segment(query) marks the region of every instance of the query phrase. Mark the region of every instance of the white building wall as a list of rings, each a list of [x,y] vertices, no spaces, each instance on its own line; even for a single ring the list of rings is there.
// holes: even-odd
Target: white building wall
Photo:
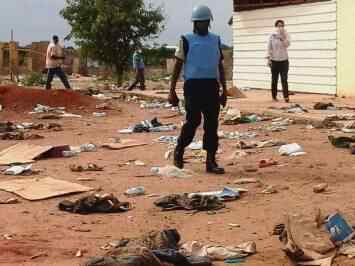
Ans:
[[[238,87],[248,87],[255,88],[270,89],[271,81],[271,77],[270,70],[266,63],[266,52],[267,42],[271,33],[275,31],[274,22],[278,19],[283,19],[286,23],[286,28],[291,37],[292,42],[289,51],[290,62],[289,83],[291,91],[335,94],[337,85],[336,66],[337,58],[337,7],[336,0],[330,1],[263,9],[249,11],[235,12],[233,20],[234,60],[233,79],[234,85]]]

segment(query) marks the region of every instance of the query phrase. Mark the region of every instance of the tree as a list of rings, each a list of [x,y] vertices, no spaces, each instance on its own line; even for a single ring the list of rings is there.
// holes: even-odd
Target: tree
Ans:
[[[89,57],[107,65],[115,69],[118,85],[121,85],[124,72],[128,69],[132,61],[131,56],[137,48],[142,47],[142,43],[157,36],[164,28],[164,20],[161,7],[154,8],[152,5],[145,5],[144,0],[66,0],[66,7],[60,13],[68,22],[72,29],[66,39],[73,39],[76,45],[80,47],[82,52]]]

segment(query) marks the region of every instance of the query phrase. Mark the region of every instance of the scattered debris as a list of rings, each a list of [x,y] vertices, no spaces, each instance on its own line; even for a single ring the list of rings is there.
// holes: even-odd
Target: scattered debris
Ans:
[[[194,172],[184,169],[180,169],[174,166],[168,165],[164,167],[152,167],[151,169],[151,173],[152,173],[159,176],[167,177],[184,178],[188,178],[192,177],[193,173]]]
[[[157,120],[157,118],[155,118],[151,120],[152,121],[146,120],[142,121],[138,124],[133,127],[127,128],[128,129],[119,130],[119,133],[122,134],[138,133],[147,132],[167,132],[176,130],[177,128],[176,126],[172,124],[168,124],[164,125]]]
[[[279,154],[281,155],[292,156],[298,156],[306,154],[303,149],[299,144],[295,143],[291,144],[289,144],[281,146],[279,150]]]
[[[260,161],[259,164],[259,168],[265,168],[271,166],[277,165],[278,163],[278,162],[272,159],[264,159]]]
[[[259,183],[260,181],[255,178],[241,178],[236,180],[235,179],[234,184],[242,185],[241,184]]]
[[[328,189],[328,184],[326,183],[323,183],[319,184],[313,187],[313,192],[317,193],[321,193],[325,191],[326,191],[327,187]]]
[[[314,105],[314,109],[317,110],[333,110],[335,109],[336,111],[335,105],[334,107],[333,103],[326,103],[322,102],[318,102]]]
[[[60,115],[52,114],[45,114],[40,116],[37,118],[44,120],[58,120],[62,118]]]
[[[214,196],[218,198],[219,200],[224,201],[229,201],[238,199],[240,196],[240,192],[246,192],[249,190],[243,189],[234,189],[226,187],[224,187],[222,191],[205,192],[191,193],[187,196],[192,197],[195,195],[206,196]]]
[[[15,132],[12,132],[0,133],[0,139],[3,140],[28,140],[43,139],[44,137],[40,135],[36,134],[32,134],[27,132],[19,131]]]
[[[101,145],[104,149],[105,148],[112,150],[121,150],[136,147],[148,145],[147,143],[140,142],[133,140],[128,142],[122,143],[105,143]]]
[[[95,194],[93,195],[85,196],[73,202],[68,200],[61,201],[58,206],[59,210],[75,213],[81,214],[100,213],[106,213],[125,212],[133,208],[129,202],[121,202],[115,197],[111,194],[102,194],[104,195]]]
[[[273,194],[278,192],[276,188],[274,186],[270,185],[266,187],[262,192],[264,194]]]
[[[32,170],[32,164],[27,164],[29,165],[22,165],[13,166],[5,170],[4,174],[7,175],[18,175],[27,174],[25,175],[31,174]]]
[[[340,213],[336,212],[335,213],[328,216],[325,226],[329,233],[330,233],[331,239],[335,244],[339,246],[343,243],[347,242],[352,239],[355,233],[352,228]]]
[[[127,196],[131,197],[145,195],[145,188],[141,186],[142,187],[137,187],[131,188],[125,191],[127,192],[123,193]]]
[[[243,258],[247,257],[256,253],[256,246],[255,242],[248,242],[235,246],[231,246],[223,247],[225,246],[204,245],[196,241],[192,241],[182,245],[182,249],[185,254],[201,257],[207,257],[214,261],[221,261],[230,259]]]
[[[88,144],[84,144],[80,145],[80,148],[79,148],[81,152],[96,152],[97,150],[97,146],[95,144],[91,143],[86,143]]]
[[[336,137],[335,137],[331,135],[327,137],[328,138],[331,144],[336,147],[339,148],[346,148],[348,149],[352,143],[355,143],[355,136],[349,137],[344,136]]]
[[[239,131],[233,132],[229,132],[219,131],[218,134],[219,137],[231,140],[244,139],[251,139],[257,137],[257,133],[255,132],[237,132]]]
[[[63,157],[68,158],[78,156],[80,153],[80,151],[72,150],[68,150],[70,151],[63,151],[62,154]]]
[[[0,182],[0,189],[5,191],[17,194],[23,198],[31,201],[40,200],[76,193],[85,192],[92,190],[92,188],[69,182],[55,179],[49,177],[45,178],[25,179],[18,179]]]
[[[137,160],[135,160],[134,163],[135,166],[145,166],[146,165],[143,161]]]
[[[159,207],[166,211],[171,210],[190,210],[203,211],[218,210],[224,208],[225,206],[219,199],[218,197],[212,196],[206,196],[195,194],[190,197],[187,193],[183,194],[173,194],[160,198],[153,203],[158,207]]]
[[[271,106],[273,107],[269,107],[269,109],[281,110],[287,113],[307,113],[308,111],[307,109],[303,107],[299,104],[292,104],[291,106],[281,107],[277,107]]]
[[[95,117],[106,117],[107,115],[107,113],[105,112],[94,112],[91,114]]]
[[[77,165],[73,164],[69,166],[70,170],[73,172],[77,172],[94,171],[103,171],[103,167],[96,165],[98,164],[88,163],[86,167],[85,167],[81,165]]]
[[[19,200],[15,198],[9,198],[5,200],[0,200],[0,204],[15,204],[19,203]]]
[[[232,108],[229,108],[224,116],[224,124],[227,125],[231,125],[238,124],[241,117],[241,114],[240,110]]]

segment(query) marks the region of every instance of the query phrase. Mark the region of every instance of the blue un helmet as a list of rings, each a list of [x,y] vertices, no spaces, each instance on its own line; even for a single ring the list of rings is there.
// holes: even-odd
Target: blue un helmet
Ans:
[[[209,7],[202,5],[201,5],[193,8],[192,16],[191,20],[194,22],[196,21],[200,21],[213,20],[213,16],[211,11]]]

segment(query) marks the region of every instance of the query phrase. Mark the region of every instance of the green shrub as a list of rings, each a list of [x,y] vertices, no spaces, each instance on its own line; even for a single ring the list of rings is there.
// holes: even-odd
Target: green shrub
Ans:
[[[46,84],[46,79],[44,74],[36,72],[32,72],[28,74],[27,74],[22,81],[23,85],[26,86],[42,86]]]

